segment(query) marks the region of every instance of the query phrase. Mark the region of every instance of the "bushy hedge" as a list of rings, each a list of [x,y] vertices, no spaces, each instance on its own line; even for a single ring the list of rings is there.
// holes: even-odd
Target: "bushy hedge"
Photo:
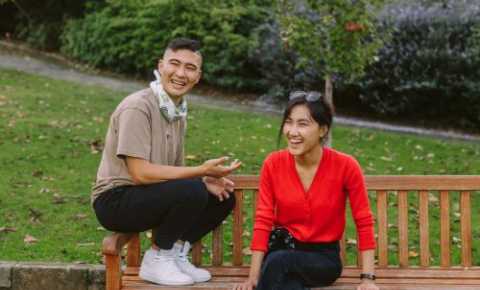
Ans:
[[[360,98],[363,103],[378,114],[393,116],[401,116],[406,119],[413,118],[438,120],[447,125],[475,130],[480,127],[480,52],[480,1],[444,1],[426,6],[416,4],[395,4],[386,9],[381,16],[384,28],[393,30],[392,39],[380,52],[378,61],[367,70],[367,74],[358,84],[361,93]]]
[[[202,53],[205,57],[203,78],[210,84],[232,89],[262,89],[262,83],[260,73],[247,56],[251,46],[255,44],[253,30],[271,16],[267,7],[271,6],[271,1],[214,0],[210,1],[182,0],[126,0],[122,1],[110,1],[108,5],[89,14],[83,19],[69,22],[63,36],[63,52],[76,58],[100,67],[105,67],[121,72],[143,74],[150,74],[168,41],[175,37],[190,37],[200,40],[203,45]]]
[[[57,50],[61,47],[59,38],[63,30],[65,23],[68,19],[81,17],[85,11],[85,1],[71,0],[62,1],[54,0],[0,0],[0,31],[4,33],[8,33],[14,38],[23,40],[33,47],[45,50]],[[104,0],[89,0],[91,4],[104,2]]]

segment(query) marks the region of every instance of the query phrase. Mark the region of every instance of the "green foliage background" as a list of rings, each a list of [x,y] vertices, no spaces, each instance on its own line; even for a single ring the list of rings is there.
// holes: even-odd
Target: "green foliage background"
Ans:
[[[168,41],[175,37],[188,37],[200,40],[203,45],[202,52],[204,56],[203,79],[209,83],[221,87],[233,89],[258,89],[261,83],[258,71],[247,57],[250,47],[254,44],[253,29],[263,22],[268,15],[269,1],[248,1],[230,0],[226,1],[164,0],[130,0],[128,1],[109,1],[108,4],[86,15],[84,19],[70,21],[64,30],[62,51],[71,56],[99,67],[109,68],[115,71],[147,75],[161,56]]]

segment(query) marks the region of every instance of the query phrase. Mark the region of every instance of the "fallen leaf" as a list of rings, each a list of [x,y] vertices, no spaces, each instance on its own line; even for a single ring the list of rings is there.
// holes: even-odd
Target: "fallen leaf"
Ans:
[[[35,177],[42,177],[43,173],[41,170],[36,170],[32,172],[32,176]]]
[[[52,203],[55,204],[62,204],[66,202],[64,197],[59,194],[55,193],[53,196],[53,200]]]
[[[356,245],[357,244],[357,240],[355,239],[347,239],[346,243],[349,245]]]
[[[439,201],[438,197],[430,193],[429,196],[429,201],[432,202],[437,202]]]
[[[38,242],[38,238],[37,240],[36,238],[32,236],[27,234],[28,235],[25,235],[24,239],[24,243],[28,245],[33,244]]]
[[[198,157],[197,156],[193,155],[187,155],[186,154],[185,159],[190,160],[194,160]]]
[[[96,244],[93,242],[86,242],[84,243],[77,243],[77,247],[86,247],[93,246]]]
[[[100,140],[96,139],[98,140],[93,140],[89,143],[92,155],[93,154],[97,154],[102,151],[103,151],[104,145],[102,142],[102,140]]]
[[[76,214],[74,218],[77,220],[81,220],[87,218],[88,216],[87,214],[79,213],[77,214]]]
[[[0,233],[16,232],[17,230],[16,228],[8,227],[0,227]]]
[[[83,265],[88,263],[84,261],[83,261],[74,261],[73,263],[77,265]]]
[[[242,252],[243,254],[248,256],[252,255],[252,252],[250,248],[248,247],[247,247],[243,249]]]
[[[416,257],[420,255],[415,251],[409,251],[409,257]]]
[[[423,151],[423,147],[420,145],[415,145],[415,149],[420,150],[418,151]]]
[[[41,188],[39,192],[40,193],[49,193],[50,191],[50,189],[46,188]]]
[[[30,221],[33,223],[39,223],[40,221],[40,219],[43,214],[43,213],[35,209],[31,208],[29,208]]]

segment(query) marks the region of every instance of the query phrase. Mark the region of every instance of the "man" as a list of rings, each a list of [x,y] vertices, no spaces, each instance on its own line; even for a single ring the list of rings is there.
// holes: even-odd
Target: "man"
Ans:
[[[155,283],[167,285],[185,285],[209,280],[211,276],[208,271],[194,267],[186,258],[191,245],[220,224],[234,207],[234,196],[229,194],[233,189],[233,183],[225,177],[240,166],[240,162],[235,161],[228,165],[222,165],[227,161],[225,157],[209,160],[198,166],[187,167],[183,165],[187,107],[184,97],[200,80],[202,57],[199,51],[199,43],[193,40],[180,38],[171,41],[158,65],[157,80],[151,83],[149,88],[134,93],[125,98],[112,114],[101,161],[92,195],[93,205],[99,222],[108,230],[120,232],[136,232],[154,229],[155,236],[152,248],[146,251],[139,274],[141,278]]]

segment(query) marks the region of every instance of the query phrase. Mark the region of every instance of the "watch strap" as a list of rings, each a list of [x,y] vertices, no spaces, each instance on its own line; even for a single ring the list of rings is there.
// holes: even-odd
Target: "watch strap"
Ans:
[[[360,279],[362,279],[375,280],[376,278],[376,276],[374,274],[370,273],[361,273],[360,275]]]

